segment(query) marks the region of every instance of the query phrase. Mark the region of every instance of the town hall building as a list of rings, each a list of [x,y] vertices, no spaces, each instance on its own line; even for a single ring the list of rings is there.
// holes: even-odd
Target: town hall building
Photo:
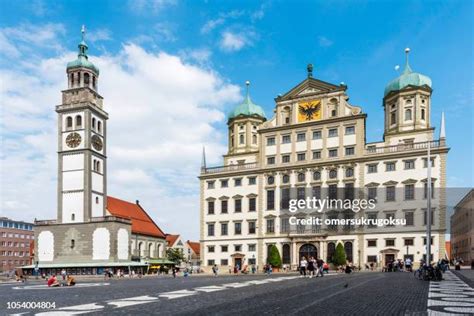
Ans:
[[[447,146],[443,116],[439,133],[435,133],[432,121],[432,83],[429,77],[413,71],[409,65],[407,48],[405,70],[386,86],[383,94],[384,126],[383,140],[371,143],[366,142],[366,114],[361,107],[349,103],[346,84],[337,85],[314,78],[312,65],[308,65],[307,78],[286,93],[276,97],[272,116],[267,116],[261,107],[252,102],[249,93],[249,81],[245,100],[230,112],[227,118],[228,134],[228,151],[223,157],[223,166],[207,167],[204,157],[200,175],[200,233],[202,266],[208,268],[215,264],[223,267],[256,265],[260,270],[266,262],[270,247],[276,245],[284,264],[295,269],[303,256],[319,258],[331,262],[338,243],[344,246],[347,260],[357,266],[373,263],[380,268],[392,260],[410,258],[418,263],[426,254],[427,194],[428,147],[430,151],[432,192],[431,217],[432,230],[431,251],[433,261],[444,257],[446,222],[445,194]],[[288,211],[290,200],[308,198],[371,199],[375,201],[375,208],[356,212],[338,207],[321,212],[309,210]],[[309,216],[323,219],[401,219],[405,225],[343,225],[295,224],[291,217],[304,218]]]

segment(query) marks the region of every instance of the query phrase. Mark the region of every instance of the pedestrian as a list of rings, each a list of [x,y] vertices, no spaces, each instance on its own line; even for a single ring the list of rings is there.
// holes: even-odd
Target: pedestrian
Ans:
[[[310,257],[308,261],[307,268],[309,276],[309,278],[312,278],[314,276],[315,272],[315,261],[314,257]]]
[[[272,274],[272,265],[270,264],[268,264],[267,270],[267,274],[270,275]]]
[[[255,264],[252,264],[251,271],[252,269],[252,274],[255,274],[256,273],[256,269]]]
[[[325,262],[323,264],[323,273],[324,271],[327,275],[329,272],[329,264]]]
[[[323,260],[319,258],[319,259],[316,260],[316,264],[317,268],[316,272],[316,276],[317,278],[320,274],[322,278],[324,276],[323,271],[324,273],[324,264]]]
[[[305,257],[303,256],[300,261],[300,273],[301,277],[306,277],[306,270],[308,262],[307,261]]]
[[[216,264],[214,264],[212,268],[213,273],[216,278],[218,275],[218,268]]]
[[[61,271],[62,280],[65,281],[66,279],[66,271],[67,270],[63,269]]]
[[[172,269],[172,274],[173,278],[176,278],[176,269],[174,266]]]

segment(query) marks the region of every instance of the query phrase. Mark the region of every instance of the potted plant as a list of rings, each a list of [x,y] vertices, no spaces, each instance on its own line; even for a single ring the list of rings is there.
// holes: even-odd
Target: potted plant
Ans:
[[[282,264],[281,256],[280,255],[277,247],[275,246],[277,245],[272,245],[270,248],[270,250],[268,258],[268,265],[269,263],[272,267],[273,271],[278,272],[279,272]]]

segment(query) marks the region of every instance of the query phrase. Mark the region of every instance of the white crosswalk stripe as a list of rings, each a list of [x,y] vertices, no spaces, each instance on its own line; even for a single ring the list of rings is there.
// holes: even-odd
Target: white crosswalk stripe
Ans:
[[[428,315],[433,316],[458,315],[473,314],[474,312],[474,290],[453,273],[451,271],[447,271],[444,275],[444,280],[439,282],[430,282],[427,306],[428,306]]]

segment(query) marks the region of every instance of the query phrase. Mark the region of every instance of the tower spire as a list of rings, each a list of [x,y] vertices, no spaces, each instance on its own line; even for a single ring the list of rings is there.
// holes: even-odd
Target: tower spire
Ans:
[[[250,81],[248,80],[245,82],[246,86],[246,99],[249,99],[250,97],[249,91]]]
[[[203,146],[202,154],[201,169],[204,170],[205,170],[207,166],[206,165],[206,159],[205,146]]]
[[[410,48],[406,47],[408,48],[405,48],[405,53],[406,57],[404,73],[411,73],[412,71],[411,67],[409,65],[409,58]]]
[[[85,36],[86,30],[85,25],[82,25],[81,29],[81,33],[82,41],[85,41]]]
[[[312,65],[311,63],[307,65],[307,76],[308,78],[312,78],[313,76],[313,63]]]
[[[81,41],[78,46],[79,50],[78,58],[79,57],[83,57],[87,59],[88,59],[87,53],[88,47],[85,41],[85,36],[86,30],[85,25],[82,25],[81,30]]]

